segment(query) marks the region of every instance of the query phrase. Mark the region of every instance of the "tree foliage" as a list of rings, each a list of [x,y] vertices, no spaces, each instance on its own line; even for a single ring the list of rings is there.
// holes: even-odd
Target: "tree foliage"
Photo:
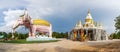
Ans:
[[[66,31],[65,33],[61,32],[53,32],[52,35],[53,37],[58,38],[67,38],[68,37],[68,33]],[[26,39],[28,37],[28,33],[25,34],[16,32],[14,34],[15,37],[13,38],[18,39]],[[0,32],[0,35],[4,35],[4,38],[10,39],[12,37],[12,33]]]
[[[61,32],[62,33],[58,32],[53,32],[53,35],[52,36],[56,38],[67,38],[68,37],[68,33],[66,31],[65,33]]]
[[[116,33],[110,33],[112,34],[108,37],[111,39],[120,39],[120,32]]]
[[[115,23],[116,30],[120,31],[120,14],[117,18],[116,16]]]
[[[116,16],[115,23],[116,32],[111,34],[110,37],[110,38],[115,39],[120,39],[120,14],[117,18]]]
[[[16,32],[14,34],[15,38],[20,39],[26,39],[28,37],[28,33],[24,34]],[[4,38],[10,39],[12,37],[12,33],[0,32],[0,35],[4,35]]]

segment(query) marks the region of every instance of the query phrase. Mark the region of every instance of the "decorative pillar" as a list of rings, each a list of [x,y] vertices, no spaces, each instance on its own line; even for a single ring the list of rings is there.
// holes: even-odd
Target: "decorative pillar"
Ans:
[[[93,29],[93,35],[92,33],[93,36],[93,40],[95,40],[95,29]]]
[[[98,33],[98,29],[96,29],[96,40],[100,39],[99,38],[98,34],[99,35]]]
[[[86,35],[89,40],[88,29],[86,29],[86,30]]]
[[[96,35],[97,37],[96,30],[96,29],[94,29],[94,39],[96,42],[97,38]]]

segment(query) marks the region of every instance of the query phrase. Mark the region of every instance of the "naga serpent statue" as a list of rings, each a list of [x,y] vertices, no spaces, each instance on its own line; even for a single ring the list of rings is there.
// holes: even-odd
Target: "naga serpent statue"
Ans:
[[[48,21],[40,19],[34,20],[32,20],[30,16],[28,14],[27,10],[25,10],[23,16],[22,14],[14,25],[13,24],[12,31],[12,38],[14,38],[14,34],[15,30],[17,27],[22,25],[26,27],[28,30],[29,28],[29,37],[35,37],[36,32],[41,33],[48,33],[48,36],[52,38],[52,26]]]

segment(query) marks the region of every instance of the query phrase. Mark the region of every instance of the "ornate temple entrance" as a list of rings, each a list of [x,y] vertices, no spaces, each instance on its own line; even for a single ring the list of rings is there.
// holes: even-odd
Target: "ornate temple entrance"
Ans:
[[[88,36],[89,40],[92,40],[90,41],[94,40],[94,37],[93,30],[88,30]]]

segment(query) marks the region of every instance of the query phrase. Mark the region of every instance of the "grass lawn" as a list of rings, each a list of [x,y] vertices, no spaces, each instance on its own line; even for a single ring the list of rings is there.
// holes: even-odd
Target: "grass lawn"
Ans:
[[[56,42],[61,40],[52,40],[40,41],[26,41],[26,39],[18,39],[20,40],[16,40],[4,41],[0,41],[0,42],[7,43],[24,43],[22,44],[27,43],[43,43]]]

